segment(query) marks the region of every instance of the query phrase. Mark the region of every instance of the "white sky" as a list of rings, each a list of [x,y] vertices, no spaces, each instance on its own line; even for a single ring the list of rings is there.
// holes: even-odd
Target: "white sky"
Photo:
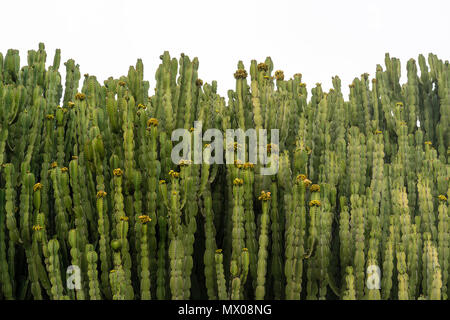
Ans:
[[[154,74],[160,62],[159,57],[166,49],[177,58],[182,51],[191,58],[197,56],[200,62],[199,77],[208,82],[217,80],[220,94],[225,95],[227,90],[234,87],[234,73],[238,60],[242,60],[248,70],[251,58],[261,62],[267,56],[271,56],[276,69],[284,70],[286,78],[298,72],[302,73],[310,91],[316,82],[321,82],[324,89],[330,88],[332,76],[337,75],[341,78],[344,92],[348,92],[348,85],[354,77],[366,72],[373,76],[377,64],[384,64],[384,54],[388,51],[393,56],[401,59],[403,75],[407,59],[432,52],[438,55],[440,59],[448,60],[450,56],[450,0],[409,1],[393,0],[362,1],[352,0],[254,1],[237,0],[214,1],[210,0],[160,1],[84,1],[22,1],[2,1],[0,24],[0,50],[4,55],[9,48],[19,49],[21,53],[21,65],[26,64],[27,49],[37,49],[39,42],[44,42],[48,53],[48,65],[52,62],[55,48],[62,49],[61,74],[65,75],[64,62],[72,57],[81,67],[81,74],[88,73],[96,76],[101,82],[110,76],[118,77],[126,74],[130,65],[134,65],[137,58],[142,58],[144,63],[144,78],[150,81],[151,93],[155,85]]]

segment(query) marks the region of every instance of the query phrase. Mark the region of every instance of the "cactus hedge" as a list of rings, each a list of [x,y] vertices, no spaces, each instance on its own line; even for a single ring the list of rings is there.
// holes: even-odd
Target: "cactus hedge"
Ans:
[[[349,84],[349,99],[345,99],[338,76],[332,78],[332,88],[326,93],[319,82],[309,90],[299,73],[288,79],[268,58],[263,62],[252,61],[248,70],[240,60],[235,73],[236,89],[227,91],[227,100],[217,93],[217,82],[205,83],[199,78],[199,61],[183,54],[177,59],[164,52],[154,80],[155,93],[150,94],[141,59],[119,79],[109,78],[101,84],[93,74],[81,76],[79,66],[71,59],[64,63],[66,73],[64,86],[60,71],[61,52],[58,48],[50,65],[42,42],[37,50],[28,51],[27,65],[21,66],[19,52],[12,49],[0,55],[0,299],[74,299],[78,300],[119,299],[290,299],[449,300],[450,291],[450,222],[448,208],[450,165],[450,66],[432,54],[407,61],[406,83],[400,84],[401,61],[386,54],[384,67],[377,65],[373,79],[366,72]],[[279,170],[274,175],[261,175],[264,164],[249,162],[250,146],[237,142],[215,151],[215,155],[228,151],[236,155],[242,150],[246,160],[222,165],[205,158],[200,165],[193,156],[174,164],[171,159],[173,129],[184,128],[195,145],[195,134],[205,134],[208,129],[279,129],[279,144],[267,143],[267,152],[278,151]],[[210,151],[214,144],[202,143],[197,151]],[[200,130],[193,122],[202,121]]]

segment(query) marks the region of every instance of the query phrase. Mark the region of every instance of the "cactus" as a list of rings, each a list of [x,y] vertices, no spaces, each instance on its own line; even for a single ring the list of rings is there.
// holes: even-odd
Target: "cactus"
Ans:
[[[277,69],[269,56],[262,63],[252,59],[249,70],[238,60],[234,88],[227,92],[228,100],[217,93],[218,82],[207,83],[199,78],[199,61],[184,54],[178,59],[164,51],[155,76],[155,92],[149,95],[150,83],[144,79],[144,66],[141,58],[120,78],[109,78],[101,84],[94,75],[85,74],[81,82],[80,67],[71,59],[64,63],[66,74],[63,86],[60,72],[61,52],[58,48],[49,64],[43,42],[36,50],[29,50],[25,65],[21,67],[19,52],[12,49],[0,57],[0,299],[221,299],[344,299],[409,299],[449,300],[449,230],[448,220],[449,172],[449,63],[431,54],[406,61],[406,82],[401,84],[401,61],[386,54],[383,67],[377,64],[373,79],[365,72],[351,82],[348,97],[343,96],[340,77],[332,77],[332,87],[327,93],[320,83],[308,87],[299,72],[289,78],[287,73]],[[205,144],[200,138],[211,137],[210,129],[222,130],[224,137],[227,129],[256,130],[257,145],[248,145],[247,141],[227,141],[221,150],[215,136]],[[193,146],[178,164],[171,161],[176,142],[171,140],[174,129],[186,130],[183,138]],[[65,288],[67,267],[79,266],[81,289]],[[251,159],[261,149],[279,165],[272,175],[261,174],[269,165]],[[242,151],[244,158],[222,165],[216,162],[224,152],[235,157]],[[274,137],[277,128],[279,141],[263,141]],[[267,130],[267,137],[258,135],[260,129]]]
[[[271,193],[269,192],[262,191],[259,198],[262,202],[261,229],[259,239],[258,261],[257,266],[257,285],[255,291],[255,298],[260,300],[264,299],[265,293],[265,289],[267,266],[267,261],[268,255],[267,251],[268,239],[268,231],[270,220],[269,210],[270,210],[269,204],[270,204],[269,200],[271,200]]]

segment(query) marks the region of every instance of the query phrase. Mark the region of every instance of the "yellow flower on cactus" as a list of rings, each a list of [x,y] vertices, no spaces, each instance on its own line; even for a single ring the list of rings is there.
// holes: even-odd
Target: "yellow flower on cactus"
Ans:
[[[54,119],[54,115],[53,114],[49,114],[45,117],[49,120],[53,120]]]
[[[68,168],[66,167],[62,167],[61,170],[61,172],[65,173],[63,172],[68,172]]]
[[[424,144],[426,145],[430,145],[431,147],[432,143],[431,141],[425,141]]]
[[[68,107],[71,108],[73,108],[75,105],[75,103],[71,101],[68,102]]]
[[[246,70],[240,69],[238,69],[234,74],[235,79],[245,79],[247,77],[247,73]]]
[[[191,160],[185,159],[181,159],[179,163],[180,166],[187,166],[191,164],[192,162]]]
[[[221,254],[223,250],[221,249],[216,249],[216,251],[215,252],[219,254]]]
[[[130,219],[126,216],[121,216],[120,219],[120,221],[126,221],[126,222]]]
[[[159,180],[159,184],[164,184],[167,182],[164,180]]]
[[[43,187],[43,185],[42,184],[38,182],[39,183],[36,183],[33,187],[33,191],[36,192],[37,190],[41,190]]]
[[[117,168],[113,170],[114,177],[115,176],[120,176],[124,173],[123,172],[120,168]]]
[[[139,105],[138,103],[138,109],[144,109],[148,108],[144,105],[140,103]]]
[[[251,169],[254,168],[254,164],[249,162],[245,162],[247,163],[244,163],[243,168],[247,170],[247,169]]]
[[[239,169],[243,167],[243,164],[241,160],[238,159],[234,161],[234,165],[238,168],[239,168]]]
[[[119,80],[118,85],[123,87],[127,84],[123,81],[120,81]]]
[[[382,134],[382,131],[381,130],[377,130],[376,129],[375,134],[380,135],[378,134]]]
[[[297,183],[299,181],[303,181],[308,178],[307,177],[305,174],[299,174],[300,175],[297,175],[296,179]]]
[[[158,120],[155,118],[150,118],[147,122],[147,127],[156,126],[158,126]]]
[[[43,230],[43,227],[39,225],[34,225],[32,228],[33,231],[38,231]]]
[[[104,198],[107,194],[105,191],[101,190],[100,189],[97,193],[97,198]]]
[[[446,196],[441,194],[441,195],[438,196],[438,199],[441,201],[447,201],[447,197]]]
[[[277,70],[274,75],[276,80],[284,80],[284,72],[281,70]]]
[[[321,204],[320,200],[312,200],[309,202],[309,206],[312,206],[310,207],[314,206],[318,207],[322,205]]]
[[[233,182],[234,185],[242,185],[243,183],[243,179],[237,178],[235,178]]]
[[[266,63],[259,63],[257,66],[258,71],[268,71],[268,67]]]
[[[267,201],[271,199],[271,193],[269,192],[261,191],[261,195],[258,198],[258,200]]]
[[[311,184],[310,191],[313,192],[320,192],[320,186],[317,184],[313,184],[312,186]]]
[[[51,168],[56,168],[57,166],[57,162],[52,162],[51,164]]]
[[[168,174],[173,178],[177,178],[179,177],[179,173],[174,171],[175,170],[170,170]]]
[[[145,224],[151,221],[151,218],[147,215],[141,215],[138,217],[141,223]]]
[[[85,99],[86,97],[87,96],[83,93],[77,93],[75,96],[76,99],[81,101]]]

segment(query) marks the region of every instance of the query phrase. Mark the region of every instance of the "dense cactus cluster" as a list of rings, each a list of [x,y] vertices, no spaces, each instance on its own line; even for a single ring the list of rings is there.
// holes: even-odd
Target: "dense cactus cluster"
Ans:
[[[46,68],[47,53],[41,43],[38,50],[29,50],[27,65],[20,67],[19,51],[10,49],[0,60],[0,299],[372,299],[449,299],[450,231],[448,207],[450,167],[448,163],[450,135],[450,71],[448,61],[443,62],[432,54],[407,61],[407,83],[400,84],[401,65],[398,59],[385,55],[385,68],[378,64],[374,78],[365,73],[351,83],[349,98],[344,100],[339,77],[332,78],[333,88],[324,93],[319,82],[308,91],[300,73],[287,80],[282,70],[275,71],[270,57],[261,63],[252,61],[248,72],[240,61],[235,72],[236,88],[228,91],[227,101],[217,93],[217,82],[205,83],[198,77],[199,61],[183,54],[177,60],[165,52],[156,74],[154,95],[149,96],[149,82],[144,80],[142,60],[129,68],[128,75],[99,83],[95,76],[85,74],[82,81],[78,65],[71,59],[65,63],[66,77],[63,87],[60,72],[60,50],[56,50],[53,63]],[[203,133],[211,127],[223,131],[230,128],[279,129],[279,143],[267,145],[268,151],[278,150],[279,171],[272,175],[262,175],[259,170],[265,164],[248,162],[249,146],[236,143],[223,146],[236,152],[243,147],[247,161],[224,164],[195,162],[193,158],[173,164],[171,132],[184,127],[194,140],[194,121],[201,121]],[[201,147],[205,150],[212,147],[205,142]]]

